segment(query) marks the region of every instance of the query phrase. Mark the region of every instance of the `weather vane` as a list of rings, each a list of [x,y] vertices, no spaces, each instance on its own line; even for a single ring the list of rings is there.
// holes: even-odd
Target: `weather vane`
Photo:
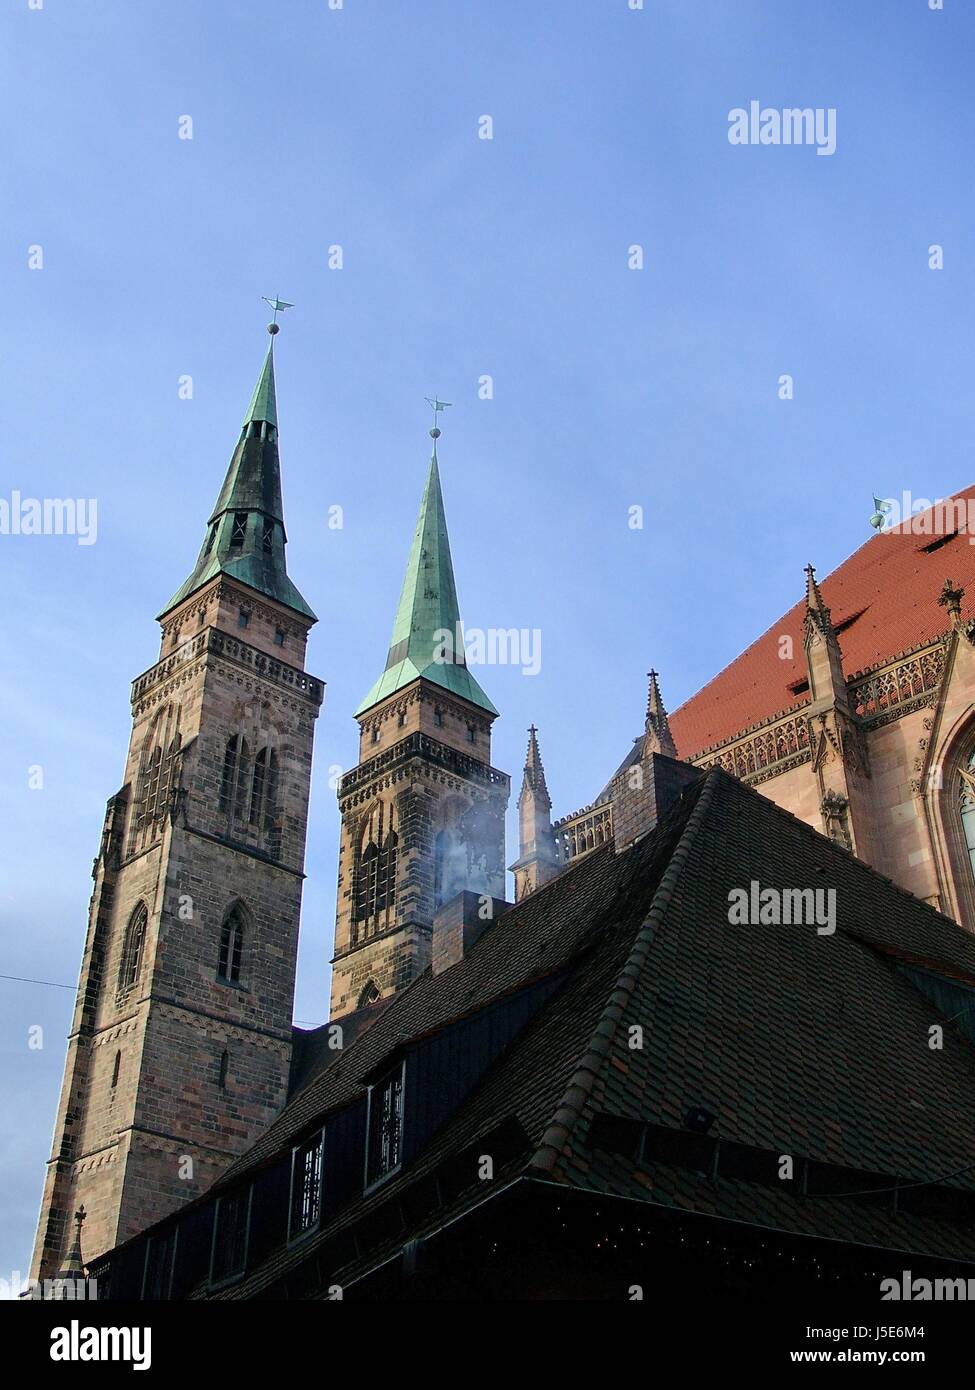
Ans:
[[[453,404],[449,402],[443,401],[436,397],[425,397],[425,399],[432,408],[433,412],[433,426],[430,431],[431,437],[436,441],[440,436],[441,432],[437,423],[437,418],[438,414]]]
[[[273,316],[272,323],[267,326],[269,334],[275,335],[280,331],[280,327],[277,323],[277,313],[295,306],[291,302],[284,301],[277,297],[273,299],[262,295],[262,299],[272,307],[273,311]]]

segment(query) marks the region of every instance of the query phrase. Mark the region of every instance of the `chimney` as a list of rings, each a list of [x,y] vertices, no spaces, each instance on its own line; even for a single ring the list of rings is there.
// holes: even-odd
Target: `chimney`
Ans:
[[[511,906],[507,901],[463,889],[434,915],[432,933],[432,974],[437,975],[457,964],[470,949],[486,928]]]
[[[617,854],[653,828],[658,821],[677,801],[685,788],[699,779],[701,770],[688,764],[653,751],[640,760],[622,769],[612,784],[614,846]]]

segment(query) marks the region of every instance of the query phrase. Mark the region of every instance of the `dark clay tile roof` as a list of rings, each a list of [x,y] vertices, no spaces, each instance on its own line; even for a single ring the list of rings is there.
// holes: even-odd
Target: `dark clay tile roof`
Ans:
[[[963,603],[963,617],[975,616],[975,549],[964,532],[935,549],[929,548],[942,537],[897,529],[873,536],[819,585],[837,628],[852,620],[839,637],[847,678],[933,640],[947,628],[945,612],[936,602],[946,576],[969,591]],[[670,727],[681,757],[690,758],[775,715],[808,702],[808,695],[792,689],[807,679],[802,640],[805,601],[804,597],[729,665],[670,716]],[[783,661],[779,638],[792,637],[793,658]],[[955,495],[958,500],[975,505],[975,485]]]
[[[633,855],[616,856],[611,842],[595,851],[503,915],[480,938],[462,961],[438,976],[426,971],[391,1001],[375,1022],[348,1047],[336,1053],[327,1047],[327,1024],[303,1044],[302,1075],[309,1076],[308,1056],[313,1053],[322,1069],[295,1095],[277,1119],[248,1152],[239,1158],[219,1182],[229,1183],[276,1154],[328,1112],[342,1108],[365,1092],[364,1080],[401,1046],[482,1008],[530,982],[558,973],[589,943],[632,921],[634,932],[642,901],[633,884],[652,884],[664,867],[670,846],[682,823],[684,808],[680,806]],[[687,793],[688,803],[697,795],[694,787]]]
[[[638,1164],[588,1148],[593,1117],[610,1113],[680,1129],[689,1110],[700,1106],[714,1114],[713,1136],[775,1152],[924,1184],[951,1175],[951,1186],[975,1192],[975,1048],[961,1031],[946,1025],[942,1050],[929,1047],[929,1028],[946,1020],[893,964],[906,953],[922,957],[950,978],[975,979],[975,938],[879,876],[781,809],[722,773],[712,773],[677,852],[642,931],[643,951],[601,1020],[602,1046],[592,1049],[579,1070],[589,1082],[585,1097],[540,1155],[552,1176],[579,1185],[657,1200],[663,1195],[717,1216],[759,1208],[762,1219],[793,1229],[896,1244],[942,1225],[818,1198],[803,1205],[767,1187],[673,1179],[660,1163]],[[754,880],[770,887],[821,885],[836,891],[837,931],[829,936],[805,926],[730,926],[727,920],[728,891]],[[929,1233],[915,1248],[975,1257],[975,1226],[971,1221],[946,1244]],[[644,1029],[643,1049],[629,1048],[627,1029],[635,1023]]]
[[[357,1095],[360,1079],[396,1042],[480,1005],[531,976],[540,950],[563,981],[417,1158],[383,1188],[355,1200],[300,1250],[281,1248],[224,1297],[259,1294],[317,1251],[326,1280],[347,1281],[402,1243],[485,1199],[487,1185],[475,1181],[474,1157],[503,1133],[518,1135],[495,1174],[494,1191],[521,1175],[711,1216],[866,1245],[975,1260],[975,1222],[941,1220],[836,1196],[799,1199],[784,1185],[706,1178],[688,1167],[627,1153],[601,1141],[599,1126],[609,1116],[681,1135],[687,1110],[703,1106],[715,1116],[710,1136],[760,1150],[924,1185],[949,1176],[952,1188],[975,1192],[975,1047],[908,981],[899,962],[919,958],[951,979],[975,980],[975,939],[772,803],[713,768],[650,835],[619,856],[607,845],[495,923],[466,960],[443,975],[417,980],[342,1060],[313,1080],[251,1154],[236,1164],[236,1175],[283,1147],[315,1117]],[[727,919],[728,891],[753,879],[768,887],[820,887],[836,891],[837,931],[821,937],[812,926],[731,926]],[[452,1159],[470,1167],[469,1182],[437,1211],[409,1220],[411,1194]],[[361,1228],[384,1206],[398,1213],[383,1243],[338,1255],[341,1232]],[[946,1025],[943,1050],[928,1047],[931,1024]],[[643,1048],[629,1047],[632,1025],[643,1028]]]

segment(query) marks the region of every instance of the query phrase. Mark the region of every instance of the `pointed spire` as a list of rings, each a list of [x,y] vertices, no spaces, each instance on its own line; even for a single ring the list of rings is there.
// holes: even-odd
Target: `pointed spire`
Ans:
[[[536,726],[529,727],[529,736],[522,787],[518,800],[519,822],[519,857],[511,867],[515,880],[515,900],[519,901],[551,879],[558,871],[555,838],[551,820],[551,803],[539,749]]]
[[[832,622],[831,611],[825,602],[817,581],[814,566],[806,565],[806,600],[804,624],[804,649],[810,694],[813,702],[828,699],[833,703],[845,708],[847,703],[847,690],[839,641]]]
[[[521,792],[519,797],[518,806],[528,795],[533,795],[537,804],[551,808],[551,801],[546,782],[544,769],[539,749],[536,726],[532,725],[529,729],[529,737]]]
[[[652,669],[648,673],[648,694],[644,742],[644,757],[654,752],[673,758],[677,758],[677,750],[670,730],[668,716],[661,697],[658,681],[658,673]]]
[[[812,564],[808,564],[805,569],[807,582],[806,599],[806,624],[813,623],[822,633],[827,634],[832,633],[831,611],[825,603],[817,581],[815,569]]]
[[[279,328],[275,321],[267,327],[272,338],[218,498],[209,519],[207,533],[192,573],[166,606],[161,617],[221,572],[272,598],[314,622],[316,617],[287,575],[285,552],[286,543],[277,438],[278,434],[273,352],[273,339]]]
[[[259,422],[266,422],[277,428],[276,397],[273,352],[274,336],[272,335],[269,342],[264,364],[243,423],[243,428],[246,432],[248,424]]]
[[[75,1232],[71,1246],[57,1274],[57,1278],[61,1280],[83,1278],[85,1274],[81,1245],[81,1229],[87,1214],[83,1204],[75,1214]]]
[[[390,643],[385,670],[356,710],[356,716],[420,676],[496,716],[498,712],[467,668],[461,619],[453,572],[435,444],[440,432],[435,426],[433,452]]]

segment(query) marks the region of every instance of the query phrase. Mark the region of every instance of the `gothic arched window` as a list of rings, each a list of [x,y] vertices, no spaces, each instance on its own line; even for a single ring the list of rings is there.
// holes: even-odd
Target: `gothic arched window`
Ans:
[[[398,833],[392,828],[393,810],[379,803],[369,814],[361,825],[359,840],[360,849],[355,867],[353,902],[353,921],[369,923],[368,931],[377,931],[382,926],[378,918],[395,904],[398,857]]]
[[[180,743],[178,706],[169,706],[157,714],[144,741],[129,852],[133,853],[145,846],[157,833],[170,802],[171,790],[178,784]]]
[[[240,906],[236,904],[229,913],[222,924],[218,962],[218,977],[227,982],[236,984],[240,982],[241,964],[245,926],[244,914]]]
[[[148,916],[146,905],[140,901],[129,918],[124,939],[118,979],[118,990],[120,994],[128,991],[137,981],[141,967]]]
[[[958,804],[965,841],[973,871],[975,873],[975,747],[958,769]]]

